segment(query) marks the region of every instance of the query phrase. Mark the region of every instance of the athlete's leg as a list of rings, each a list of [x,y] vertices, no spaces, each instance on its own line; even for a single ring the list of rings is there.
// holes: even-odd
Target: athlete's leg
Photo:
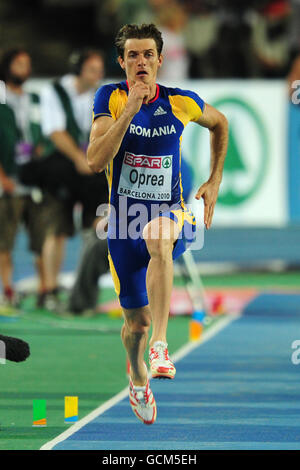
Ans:
[[[155,400],[149,384],[149,380],[147,374],[147,369],[144,363],[144,355],[147,343],[148,333],[151,321],[149,306],[139,307],[141,308],[129,309],[123,309],[125,320],[122,330],[122,337],[123,343],[126,349],[130,364],[129,399],[131,407],[135,415],[145,424],[149,425],[155,422],[157,414],[157,409]]]
[[[172,254],[174,243],[177,239],[181,229],[181,227],[172,220],[166,217],[159,217],[149,222],[145,227],[143,233],[147,248],[151,257],[148,266],[146,280],[147,291],[153,326],[152,336],[149,344],[151,348],[156,341],[162,341],[166,343],[166,336],[173,280],[173,263]]]
[[[147,376],[146,369],[144,365],[144,354],[147,346],[148,334],[151,322],[151,316],[149,306],[132,309],[127,309],[123,308],[124,316],[124,324],[122,328],[121,335],[124,346],[126,350],[131,367],[131,378],[135,386],[144,386],[147,381]]]
[[[151,323],[151,315],[148,300],[146,286],[146,273],[149,260],[149,254],[143,239],[135,240],[130,238],[117,240],[108,237],[109,255],[109,263],[117,294],[124,312],[124,323],[121,334],[123,343],[125,347],[130,364],[129,398],[132,409],[136,416],[145,424],[151,424],[155,421],[157,414],[156,403],[149,385],[149,380],[147,376],[147,369],[144,364],[144,355],[147,344],[149,328]]]

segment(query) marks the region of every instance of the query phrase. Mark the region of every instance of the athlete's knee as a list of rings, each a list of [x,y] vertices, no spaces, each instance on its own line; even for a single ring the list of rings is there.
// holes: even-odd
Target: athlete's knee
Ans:
[[[173,221],[169,219],[165,218],[158,218],[148,223],[145,227],[143,231],[143,237],[145,241],[148,251],[151,257],[156,257],[165,258],[169,256],[172,251],[174,242],[176,237],[176,227]]]
[[[125,328],[129,334],[139,335],[143,335],[148,333],[151,323],[151,319],[146,315],[142,315],[138,317],[134,316],[135,317],[126,317],[125,322]]]
[[[149,329],[149,326],[142,323],[138,321],[132,321],[127,325],[127,329],[128,331],[131,335],[142,336],[148,333]]]
[[[145,240],[148,251],[152,259],[153,258],[161,258],[162,260],[166,259],[171,255],[173,247],[173,243],[172,240],[168,239],[160,238],[147,238],[149,239]]]

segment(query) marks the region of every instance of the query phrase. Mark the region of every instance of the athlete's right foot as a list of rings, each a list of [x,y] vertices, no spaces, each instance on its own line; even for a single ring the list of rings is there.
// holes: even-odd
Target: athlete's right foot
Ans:
[[[167,379],[173,379],[176,373],[175,367],[172,361],[170,360],[167,347],[167,343],[160,341],[156,341],[151,349],[150,347],[149,355],[150,369],[152,378]]]
[[[129,397],[131,406],[133,411],[137,417],[139,419],[145,424],[150,425],[154,423],[156,419],[157,413],[157,409],[155,400],[149,384],[149,378],[145,386],[135,386],[130,378],[129,389]]]

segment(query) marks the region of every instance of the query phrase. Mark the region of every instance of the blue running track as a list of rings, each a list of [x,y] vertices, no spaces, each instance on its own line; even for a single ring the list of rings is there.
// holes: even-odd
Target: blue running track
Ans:
[[[192,351],[176,364],[177,374],[174,381],[151,381],[152,387],[158,406],[157,422],[151,426],[144,426],[133,414],[127,398],[118,403],[53,448],[64,450],[80,449],[91,450],[171,450],[220,449],[224,450],[245,449],[300,449],[300,365],[294,365],[291,360],[293,350],[291,346],[294,340],[300,339],[300,296],[274,295],[261,295],[252,301],[245,311],[243,316],[231,323],[215,336]]]

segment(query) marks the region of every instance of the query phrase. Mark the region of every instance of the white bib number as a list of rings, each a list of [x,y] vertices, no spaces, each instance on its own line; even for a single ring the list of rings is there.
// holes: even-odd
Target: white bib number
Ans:
[[[128,196],[136,199],[149,200],[156,200],[171,201],[172,170],[172,155],[164,156],[154,156],[136,155],[126,151],[122,166],[118,188],[118,195]]]

